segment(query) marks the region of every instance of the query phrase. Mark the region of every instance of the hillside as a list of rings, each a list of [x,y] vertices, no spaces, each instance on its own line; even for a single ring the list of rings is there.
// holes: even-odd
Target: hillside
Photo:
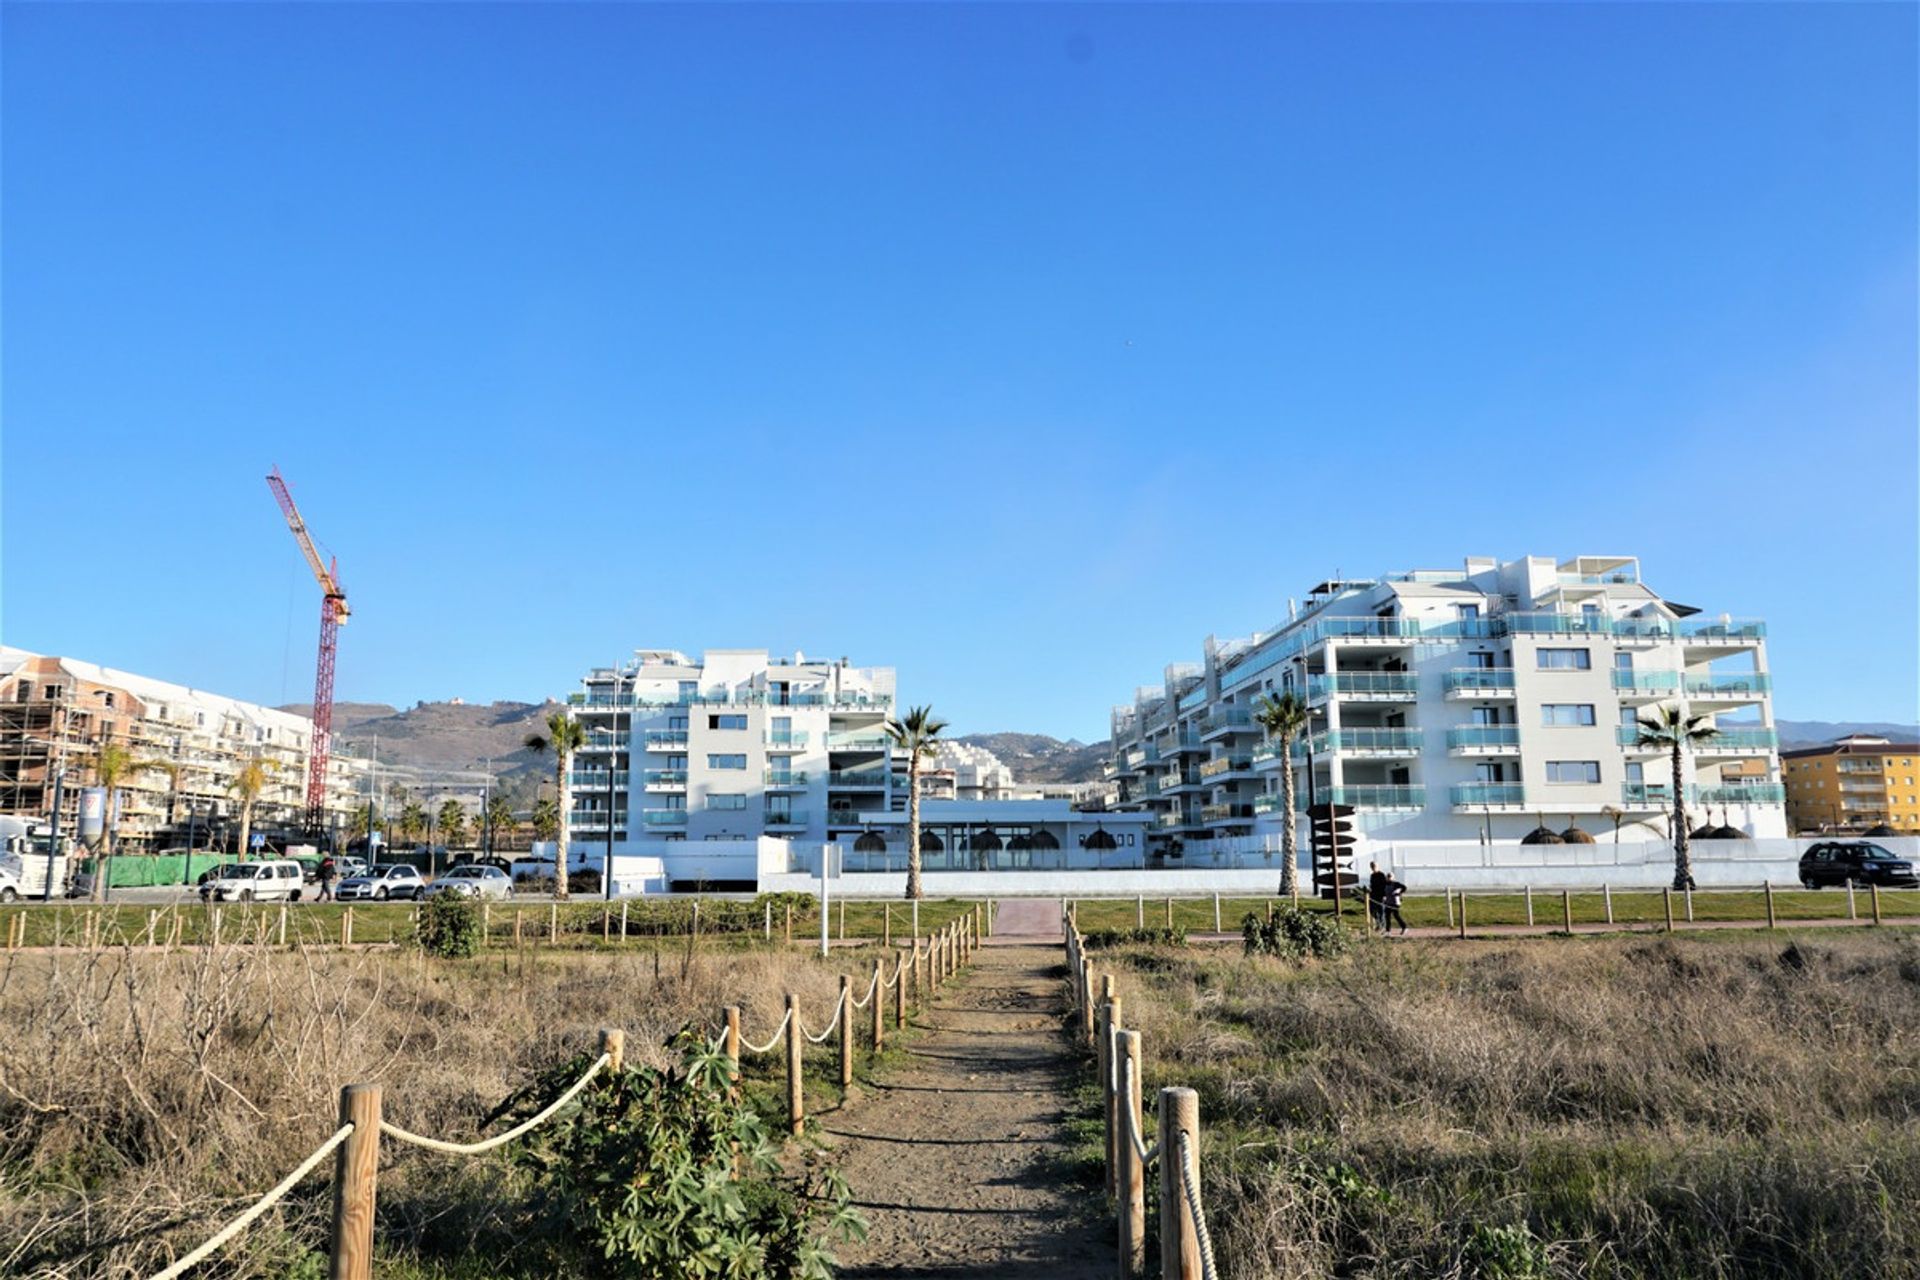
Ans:
[[[1098,780],[1108,749],[1106,742],[1088,744],[1073,740],[1062,741],[1043,734],[1004,732],[968,735],[957,738],[958,742],[992,751],[1013,773],[1019,782],[1077,782]]]
[[[1871,734],[1885,737],[1892,741],[1909,742],[1920,741],[1920,725],[1889,722],[1839,722],[1778,720],[1776,726],[1782,747],[1791,748],[1820,745],[1851,734]]]
[[[336,748],[358,756],[376,748],[381,763],[426,771],[479,771],[490,760],[502,793],[513,803],[530,804],[534,781],[547,776],[552,764],[536,757],[523,746],[528,735],[540,730],[552,704],[505,701],[482,704],[422,702],[404,711],[382,703],[336,703],[334,729]],[[283,709],[310,715],[311,703]]]

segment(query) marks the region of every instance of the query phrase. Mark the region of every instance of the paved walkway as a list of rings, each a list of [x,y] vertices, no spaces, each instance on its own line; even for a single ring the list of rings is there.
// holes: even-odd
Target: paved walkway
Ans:
[[[838,1276],[870,1280],[952,1276],[1087,1280],[1112,1274],[1115,1247],[1094,1192],[1067,1183],[1061,1173],[1066,1098],[1081,1067],[1060,1031],[1065,987],[1061,952],[1040,942],[1047,930],[1059,938],[1058,901],[999,903],[993,943],[919,1015],[909,1070],[861,1087],[861,1095],[822,1123],[872,1230],[866,1243],[839,1249]]]

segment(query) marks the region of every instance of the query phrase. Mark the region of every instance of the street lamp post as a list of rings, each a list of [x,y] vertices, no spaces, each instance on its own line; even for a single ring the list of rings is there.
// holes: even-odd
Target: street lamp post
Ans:
[[[616,790],[615,784],[617,759],[617,752],[610,750],[608,766],[607,801],[607,823],[603,874],[604,900],[611,901],[613,880],[614,810]]]

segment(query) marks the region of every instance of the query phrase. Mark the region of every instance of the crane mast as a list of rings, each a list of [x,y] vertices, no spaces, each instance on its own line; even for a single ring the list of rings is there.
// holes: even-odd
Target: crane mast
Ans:
[[[347,621],[350,613],[345,592],[337,573],[337,561],[322,559],[282,477],[275,466],[266,479],[322,593],[320,632],[313,705],[313,735],[310,752],[306,797],[306,825],[314,835],[323,834],[327,771],[330,754],[334,677],[338,627]]]

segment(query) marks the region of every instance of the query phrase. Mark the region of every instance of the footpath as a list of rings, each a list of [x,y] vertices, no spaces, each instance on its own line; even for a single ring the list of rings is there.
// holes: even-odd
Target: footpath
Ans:
[[[1061,1171],[1066,1151],[1063,1123],[1079,1064],[1061,1030],[1065,996],[1058,901],[1003,901],[976,960],[917,1017],[909,1069],[879,1083],[864,1084],[852,1105],[823,1117],[823,1127],[872,1230],[866,1243],[837,1248],[845,1280],[895,1280],[938,1276],[1025,1277],[1088,1280],[1112,1275],[1115,1263],[1111,1226],[1098,1212],[1099,1192],[1068,1184]]]

